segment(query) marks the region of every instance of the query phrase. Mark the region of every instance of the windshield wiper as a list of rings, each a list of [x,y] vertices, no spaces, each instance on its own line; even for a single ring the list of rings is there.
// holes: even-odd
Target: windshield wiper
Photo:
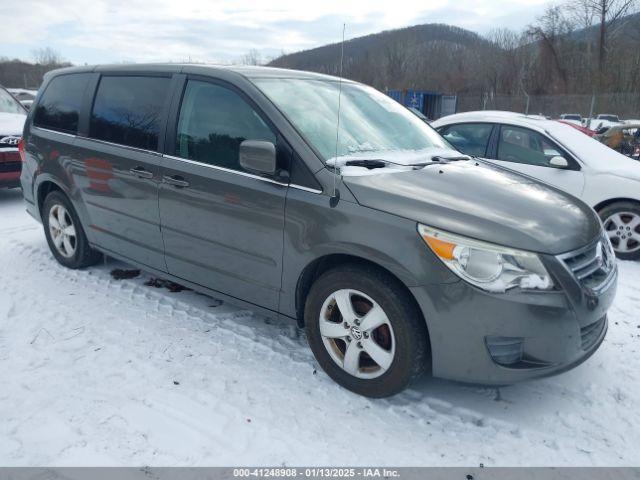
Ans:
[[[346,166],[353,166],[364,167],[370,169],[383,168],[387,166],[389,162],[386,162],[382,160],[374,159],[356,159],[354,160],[347,160],[345,163]]]
[[[447,156],[440,155],[426,156],[425,160],[416,161],[411,163],[394,162],[393,160],[377,158],[353,158],[336,161],[333,159],[327,163],[333,167],[348,166],[363,167],[370,170],[384,168],[389,166],[411,168],[415,169],[430,165],[448,163],[454,161],[472,160],[470,156],[462,154],[457,155]]]
[[[460,161],[471,160],[472,158],[471,156],[465,155],[461,155],[459,156],[446,157],[438,156],[433,156],[432,159],[434,162],[445,163],[455,161]]]

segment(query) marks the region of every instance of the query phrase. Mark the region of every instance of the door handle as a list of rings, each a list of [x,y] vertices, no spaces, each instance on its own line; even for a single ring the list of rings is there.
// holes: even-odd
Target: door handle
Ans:
[[[150,179],[154,176],[153,172],[147,170],[142,167],[138,166],[137,167],[131,168],[129,171],[131,174],[140,178],[145,178]]]
[[[163,182],[176,187],[180,188],[184,188],[189,187],[190,183],[187,181],[182,177],[178,175],[170,176],[164,175],[162,178]]]

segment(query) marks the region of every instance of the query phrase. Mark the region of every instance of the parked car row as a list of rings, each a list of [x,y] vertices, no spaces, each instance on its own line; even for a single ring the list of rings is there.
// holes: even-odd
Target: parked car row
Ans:
[[[582,117],[581,114],[573,113],[565,113],[560,115],[558,119],[568,123],[589,128],[595,131],[613,126],[628,124],[634,124],[640,122],[638,119],[632,119],[622,120],[618,115],[612,114],[600,114],[591,119]]]
[[[591,148],[607,149],[570,127],[555,122],[534,124],[507,115],[452,117],[437,124],[444,136],[388,96],[358,83],[318,74],[260,67],[221,67],[167,64],[68,68],[49,73],[24,128],[21,183],[28,212],[43,223],[46,240],[56,261],[69,268],[89,267],[106,254],[267,316],[291,317],[306,329],[307,339],[320,366],[340,385],[366,396],[379,397],[398,393],[426,371],[443,378],[498,385],[559,373],[579,364],[597,350],[607,331],[607,312],[616,294],[617,268],[610,239],[618,238],[619,254],[632,256],[635,237],[628,217],[634,206],[620,212],[617,201],[608,202],[611,230],[605,231],[596,213],[577,197],[517,172],[519,166],[555,170],[570,180],[541,179],[566,185],[573,194],[611,200],[613,193],[593,182],[595,177],[619,180],[619,195],[638,188],[622,160],[611,157],[617,174],[592,159]],[[497,158],[487,162],[470,156]]]
[[[579,114],[573,113],[564,113],[559,116],[559,119],[576,125],[588,127],[594,130],[596,130],[600,128],[622,123],[618,116],[613,114],[600,114],[595,117],[590,119],[584,118]]]
[[[21,163],[18,148],[18,144],[21,137],[27,113],[26,109],[4,88],[0,85],[0,188],[15,187],[19,186],[19,182],[21,169]]]

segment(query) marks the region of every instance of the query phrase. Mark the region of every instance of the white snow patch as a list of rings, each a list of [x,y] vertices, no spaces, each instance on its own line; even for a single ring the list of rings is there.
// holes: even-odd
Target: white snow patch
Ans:
[[[464,385],[426,377],[411,389],[389,400],[371,400],[357,396],[337,386],[317,367],[302,333],[291,323],[270,320],[189,291],[175,293],[143,285],[148,276],[130,280],[113,280],[108,271],[127,266],[113,262],[76,272],[58,266],[49,253],[41,227],[27,215],[18,191],[0,190],[0,371],[0,464],[7,466],[120,465],[435,465],[448,466],[589,465],[608,466],[637,465],[640,459],[640,319],[640,263],[621,262],[618,296],[610,312],[610,330],[600,350],[581,366],[559,376],[498,389]]]

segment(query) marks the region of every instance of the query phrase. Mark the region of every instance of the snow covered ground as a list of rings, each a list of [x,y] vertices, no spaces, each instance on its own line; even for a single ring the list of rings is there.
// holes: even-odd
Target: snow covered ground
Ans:
[[[637,465],[640,461],[640,264],[623,262],[618,297],[611,311],[609,335],[600,350],[582,366],[560,376],[499,389],[475,387],[426,378],[411,390],[389,400],[369,400],[342,390],[317,368],[302,334],[292,324],[274,322],[190,291],[176,292],[144,285],[149,275],[130,280],[114,280],[109,271],[127,267],[114,261],[83,271],[69,271],[58,265],[48,251],[41,227],[25,213],[19,191],[0,191],[0,464],[5,465],[372,465],[601,465]]]

